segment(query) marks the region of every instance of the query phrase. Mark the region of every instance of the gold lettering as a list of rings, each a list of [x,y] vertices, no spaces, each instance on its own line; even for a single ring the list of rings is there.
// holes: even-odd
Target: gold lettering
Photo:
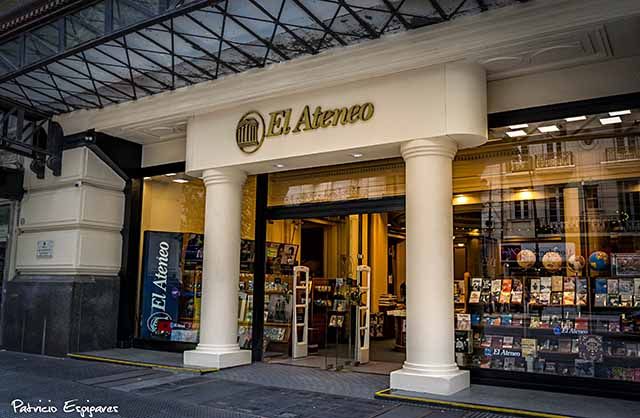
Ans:
[[[321,117],[320,119],[320,123],[319,127],[326,128],[332,125],[332,119],[334,115],[334,111],[332,110],[328,110],[324,112],[323,112]]]
[[[334,119],[332,125],[334,127],[338,125],[339,122],[342,126],[346,123],[348,115],[348,109],[346,108],[340,108],[342,109],[338,109],[334,110]]]
[[[371,119],[373,117],[374,113],[374,106],[372,103],[368,102],[361,107],[360,112],[360,119],[363,121],[367,121]]]
[[[293,131],[295,133],[299,132],[300,131],[302,126],[304,126],[304,131],[314,129],[311,120],[311,116],[308,104],[307,106],[305,106],[295,127]]]
[[[312,128],[313,129],[317,129],[319,126],[320,118],[322,114],[322,110],[320,106],[317,106],[315,110],[313,115]]]
[[[352,106],[349,110],[348,120],[347,118],[348,123],[352,123],[356,122],[359,118],[359,116],[360,106],[356,104]]]
[[[270,113],[270,119],[268,129],[266,135],[268,137],[278,136],[283,134],[284,129],[282,125],[283,119],[286,115],[286,111],[281,110],[274,112]]]
[[[290,121],[292,112],[292,109],[290,108],[285,111],[285,115],[284,130],[284,134],[286,134],[290,133],[291,129],[290,125]]]

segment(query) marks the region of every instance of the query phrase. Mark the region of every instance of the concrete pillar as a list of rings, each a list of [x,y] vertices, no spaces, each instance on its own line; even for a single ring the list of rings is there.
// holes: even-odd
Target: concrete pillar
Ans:
[[[251,363],[251,351],[239,349],[237,341],[238,285],[240,270],[241,211],[242,201],[242,187],[246,177],[244,172],[237,170],[206,170],[203,174],[206,193],[202,294],[201,307],[200,341],[196,349],[184,352],[184,364],[218,368],[226,368]]]
[[[455,362],[454,341],[453,271],[452,230],[452,162],[458,148],[456,142],[447,137],[414,140],[403,144],[401,151],[406,164],[406,188],[407,264],[406,281],[407,335],[406,360],[402,369],[395,371],[391,374],[391,389],[449,395],[470,386],[469,372],[459,370]]]

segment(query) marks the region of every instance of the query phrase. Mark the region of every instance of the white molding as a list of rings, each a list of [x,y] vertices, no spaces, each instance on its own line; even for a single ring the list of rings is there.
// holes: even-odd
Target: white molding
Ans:
[[[521,48],[532,45],[540,38],[599,25],[608,21],[640,15],[640,9],[637,0],[618,0],[610,2],[604,8],[600,0],[539,0],[532,2],[510,6],[420,29],[393,35],[351,46],[333,49],[315,56],[309,56],[219,79],[144,98],[137,101],[114,105],[99,110],[79,111],[57,117],[63,125],[77,131],[92,128],[143,142],[149,137],[141,131],[155,124],[183,122],[192,116],[232,107],[249,102],[317,89],[443,63],[478,57],[478,50],[487,58],[510,45]]]

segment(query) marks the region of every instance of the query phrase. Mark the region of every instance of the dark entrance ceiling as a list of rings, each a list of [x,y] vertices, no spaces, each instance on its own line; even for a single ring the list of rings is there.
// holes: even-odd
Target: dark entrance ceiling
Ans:
[[[189,0],[100,0],[69,6],[25,30],[13,30],[0,36],[0,99],[51,115],[82,109],[98,108],[233,74],[306,55],[317,54],[332,48],[351,45],[362,41],[438,23],[515,3],[516,0]]]

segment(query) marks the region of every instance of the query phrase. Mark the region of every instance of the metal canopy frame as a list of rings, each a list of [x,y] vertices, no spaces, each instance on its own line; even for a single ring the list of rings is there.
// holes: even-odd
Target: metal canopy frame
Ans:
[[[334,47],[345,46],[397,32],[409,30],[515,3],[520,0],[102,0],[82,3],[81,7],[73,8],[17,35],[8,34],[0,38],[0,96],[26,107],[51,115],[83,109],[99,108],[210,80],[306,55],[313,55]]]

